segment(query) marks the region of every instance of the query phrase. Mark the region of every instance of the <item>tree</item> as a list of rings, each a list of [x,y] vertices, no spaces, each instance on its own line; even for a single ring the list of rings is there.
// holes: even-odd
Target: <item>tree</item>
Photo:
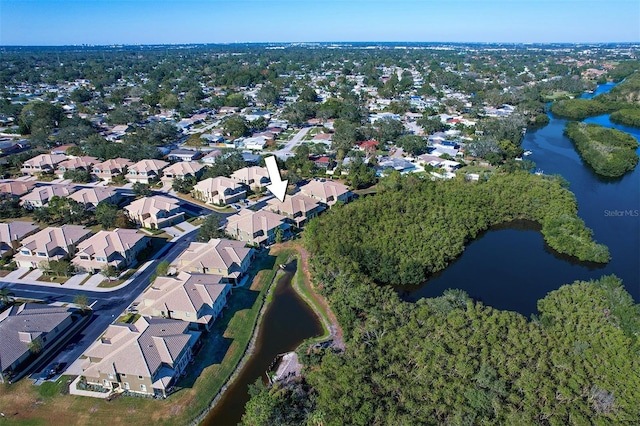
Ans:
[[[0,288],[0,306],[8,305],[9,304],[13,301],[14,293],[7,287],[4,287]]]
[[[282,228],[280,226],[276,228],[275,233],[275,241],[276,243],[280,243],[283,242],[284,238],[284,232]]]
[[[75,102],[80,103],[88,102],[93,96],[93,92],[83,87],[80,87],[72,91],[70,96],[71,100]]]
[[[91,182],[92,178],[91,174],[89,170],[76,169],[74,170],[66,170],[63,175],[63,179],[71,179],[75,183],[87,183]]]
[[[316,101],[318,97],[316,92],[313,88],[309,86],[305,86],[300,92],[298,96],[298,99],[302,101],[311,102],[316,102]]]
[[[97,222],[101,225],[103,229],[107,229],[114,228],[118,213],[118,206],[104,201],[99,203],[96,207],[95,212],[95,217]]]
[[[41,263],[40,266],[44,273],[54,275],[58,277],[62,276],[67,277],[75,272],[75,266],[70,262],[66,260],[49,260],[51,261]]]
[[[73,299],[73,303],[77,306],[83,311],[85,311],[89,309],[88,300],[88,296],[84,293],[80,293],[76,295],[75,295]]]
[[[5,193],[0,195],[0,218],[12,218],[19,217],[23,216],[25,211],[21,205],[20,207],[20,199],[11,195],[12,194]]]
[[[116,215],[115,223],[115,227],[117,228],[126,229],[132,229],[136,228],[136,223],[131,220],[122,210],[119,210]]]
[[[200,242],[207,242],[214,238],[221,238],[225,236],[224,232],[220,228],[221,216],[215,213],[212,213],[205,218],[198,232],[197,239]]]
[[[403,135],[396,140],[396,145],[412,155],[415,156],[419,155],[425,152],[427,148],[427,142],[424,137],[419,136],[415,135]]]
[[[447,128],[446,124],[442,123],[439,117],[434,117],[432,118],[428,117],[424,117],[417,120],[417,124],[421,126],[426,134],[431,134],[443,131]]]
[[[142,182],[137,182],[133,184],[132,189],[133,193],[138,197],[146,197],[151,195],[152,191],[149,185],[150,184],[140,183]]]
[[[101,268],[100,273],[100,274],[104,276],[111,282],[113,278],[117,278],[119,276],[120,272],[114,265],[110,265],[108,264]]]
[[[247,122],[243,117],[237,116],[233,116],[225,120],[223,124],[223,128],[226,135],[233,138],[237,138],[249,135],[250,129]]]
[[[378,120],[373,124],[377,128],[378,134],[378,138],[382,143],[391,142],[395,142],[396,140],[405,130],[402,122],[396,119],[388,117],[383,118]]]
[[[42,351],[43,347],[43,343],[42,338],[39,336],[32,340],[28,343],[28,347],[29,351],[33,354],[38,354]]]
[[[172,184],[172,189],[177,192],[184,194],[190,193],[197,182],[195,177],[190,175],[183,178],[177,177],[173,179]]]
[[[167,276],[170,267],[170,263],[166,260],[162,260],[164,261],[159,262],[156,268],[155,272],[157,276]]]
[[[256,95],[256,99],[260,102],[264,104],[276,104],[279,99],[279,94],[277,88],[272,84],[267,83],[263,85]]]

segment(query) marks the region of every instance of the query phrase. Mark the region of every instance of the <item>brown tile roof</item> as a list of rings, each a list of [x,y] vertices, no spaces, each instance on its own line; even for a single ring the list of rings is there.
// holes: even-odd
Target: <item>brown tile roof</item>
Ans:
[[[31,190],[36,184],[34,181],[21,181],[8,180],[0,182],[0,193],[7,193],[16,196],[21,196],[25,194]]]
[[[144,216],[145,214],[149,214],[155,217],[161,212],[170,212],[179,207],[180,203],[174,198],[158,195],[145,197],[136,200],[123,208],[129,213],[130,217]]]
[[[208,324],[213,314],[213,307],[219,297],[228,289],[229,284],[222,284],[223,277],[219,275],[205,274],[192,274],[181,272],[175,277],[158,277],[143,295],[143,302],[138,308],[141,315],[151,315],[156,311],[193,312],[193,322]]]
[[[79,189],[68,197],[80,203],[85,204],[90,204],[97,205],[99,202],[110,199],[115,195],[117,195],[117,191],[113,188],[101,187],[92,187],[90,188],[87,187]]]
[[[244,260],[252,255],[252,249],[245,246],[244,242],[225,239],[212,239],[206,243],[192,242],[186,250],[176,259],[175,264],[179,265],[179,269],[184,270],[192,266],[200,270],[204,267],[212,271],[220,269],[229,271],[230,275],[234,272],[240,272],[240,267]]]
[[[135,376],[150,377],[155,380],[154,375],[165,365],[172,366],[184,349],[188,346],[192,346],[200,333],[188,331],[189,322],[165,319],[140,317],[134,324],[122,324],[118,323],[110,325],[102,338],[95,342],[83,354],[88,357],[102,359],[97,362],[86,362],[84,374],[88,377],[98,377],[100,373],[126,374]]]

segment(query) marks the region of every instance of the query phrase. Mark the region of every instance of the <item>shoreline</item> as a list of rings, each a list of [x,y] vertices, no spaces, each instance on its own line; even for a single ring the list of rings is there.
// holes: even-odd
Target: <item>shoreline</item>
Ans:
[[[264,294],[261,307],[256,318],[253,329],[252,335],[248,343],[240,360],[229,377],[218,391],[216,395],[205,409],[201,413],[188,423],[189,426],[198,426],[216,406],[227,390],[235,381],[246,364],[254,354],[256,342],[259,332],[266,310],[271,302],[271,296],[278,281],[284,272],[278,269]],[[290,261],[292,254],[290,254],[285,263]]]

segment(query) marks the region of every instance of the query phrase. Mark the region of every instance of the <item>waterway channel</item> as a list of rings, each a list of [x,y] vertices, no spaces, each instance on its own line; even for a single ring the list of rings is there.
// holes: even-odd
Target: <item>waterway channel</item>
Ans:
[[[607,274],[614,274],[623,279],[623,284],[636,302],[640,302],[640,192],[640,166],[618,179],[609,179],[598,176],[581,160],[572,143],[563,133],[567,121],[550,115],[550,123],[542,129],[527,132],[522,147],[533,152],[529,158],[546,174],[560,174],[570,183],[569,188],[576,196],[580,216],[593,231],[595,240],[609,247],[612,259],[607,265],[585,264],[557,253],[546,246],[535,224],[520,222],[494,227],[467,246],[463,254],[445,270],[429,279],[424,285],[403,294],[407,300],[439,296],[448,288],[462,288],[472,297],[496,308],[516,311],[528,316],[537,311],[537,300],[562,285],[577,280],[595,279]],[[640,130],[610,123],[608,116],[591,117],[585,121],[625,131],[640,139]],[[609,83],[598,87],[592,96],[609,91],[615,84]]]
[[[306,339],[321,335],[323,331],[319,320],[313,311],[297,294],[291,285],[291,281],[296,269],[297,261],[288,264],[283,275],[279,279],[274,290],[272,300],[265,312],[264,316],[258,331],[258,335],[254,352],[235,380],[226,391],[218,403],[201,424],[207,426],[235,425],[239,423],[245,410],[245,405],[249,399],[248,386],[260,378],[266,380],[265,373],[277,355],[294,350],[298,346]]]

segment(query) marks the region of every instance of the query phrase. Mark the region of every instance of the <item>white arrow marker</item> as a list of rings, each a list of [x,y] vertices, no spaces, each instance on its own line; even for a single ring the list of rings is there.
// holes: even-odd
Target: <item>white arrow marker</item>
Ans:
[[[275,197],[276,197],[282,202],[284,201],[288,180],[282,181],[276,160],[275,156],[265,157],[265,162],[271,183],[271,184],[266,186]]]

